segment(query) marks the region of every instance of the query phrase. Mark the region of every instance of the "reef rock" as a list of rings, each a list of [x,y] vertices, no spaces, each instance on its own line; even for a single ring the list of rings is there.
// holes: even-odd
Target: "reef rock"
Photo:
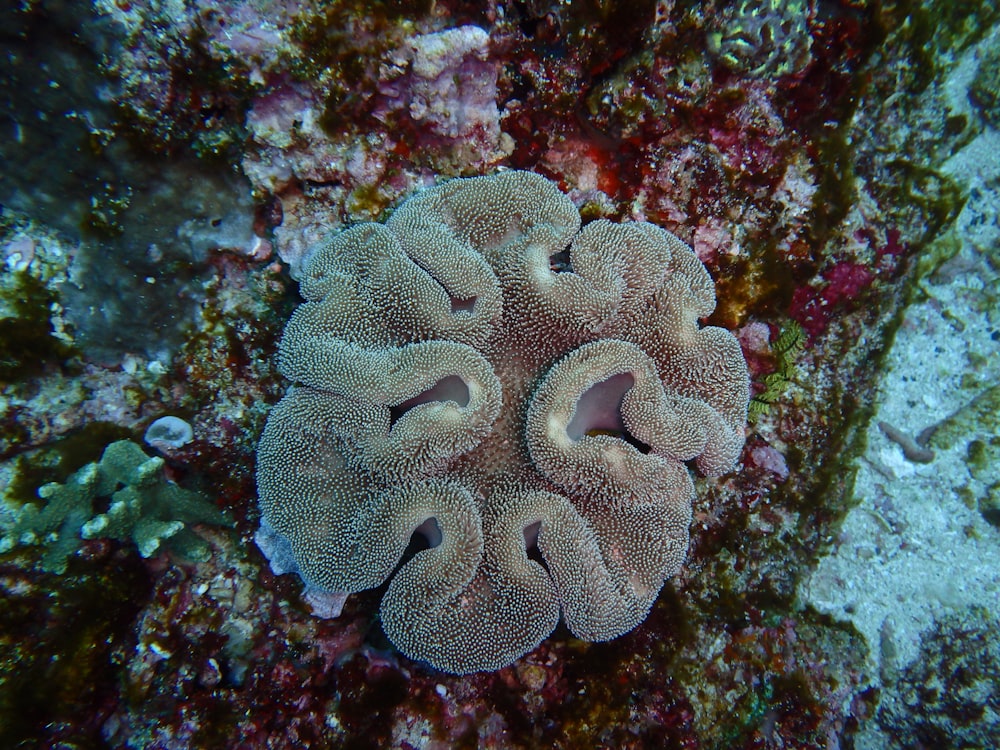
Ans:
[[[364,223],[340,233],[315,251],[300,286],[306,301],[293,313],[280,345],[279,367],[295,384],[271,413],[259,445],[257,479],[264,529],[284,539],[310,592],[350,593],[378,586],[393,575],[381,607],[384,631],[403,653],[448,672],[464,673],[502,668],[531,650],[553,631],[561,616],[575,636],[594,642],[618,637],[643,621],[665,580],[676,573],[685,558],[694,489],[687,462],[708,476],[731,470],[742,447],[749,391],[747,368],[739,346],[729,331],[697,324],[715,308],[714,283],[689,247],[669,233],[648,223],[595,221],[583,227],[574,205],[552,182],[530,172],[508,171],[491,176],[452,180],[419,193],[401,205],[385,224]]]

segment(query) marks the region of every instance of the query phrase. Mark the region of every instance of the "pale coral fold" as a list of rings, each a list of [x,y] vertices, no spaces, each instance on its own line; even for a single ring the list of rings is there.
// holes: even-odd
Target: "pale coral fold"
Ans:
[[[552,182],[530,172],[508,171],[491,176],[453,180],[425,190],[403,203],[385,224],[361,224],[337,235],[315,251],[302,280],[303,303],[293,314],[280,345],[279,368],[295,384],[269,417],[258,451],[258,487],[264,525],[288,541],[299,573],[314,591],[355,592],[390,582],[381,606],[383,630],[404,654],[455,674],[498,669],[534,649],[562,619],[577,637],[594,642],[615,638],[642,623],[666,579],[677,572],[686,554],[694,488],[687,464],[710,476],[732,470],[741,449],[749,394],[746,364],[735,338],[726,330],[698,325],[716,305],[712,279],[690,249],[670,233],[647,223],[582,222],[574,205]]]

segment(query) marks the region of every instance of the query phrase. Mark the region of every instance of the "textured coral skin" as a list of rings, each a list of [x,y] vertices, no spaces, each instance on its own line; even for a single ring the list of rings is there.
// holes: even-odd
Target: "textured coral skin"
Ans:
[[[292,316],[280,346],[280,370],[296,384],[270,414],[258,451],[258,490],[265,524],[289,541],[299,572],[312,589],[349,593],[381,585],[395,571],[382,604],[383,628],[402,652],[448,672],[463,673],[503,668],[534,648],[564,619],[574,635],[592,642],[614,638],[642,623],[666,578],[676,573],[685,557],[694,491],[686,461],[710,476],[731,470],[741,450],[749,391],[746,363],[730,332],[697,324],[715,308],[713,281],[688,246],[653,224],[594,222],[581,229],[578,211],[552,182],[529,172],[509,171],[486,177],[453,180],[410,197],[385,224],[355,225],[316,250],[301,284],[305,301]],[[414,532],[424,534],[432,545],[399,565]]]

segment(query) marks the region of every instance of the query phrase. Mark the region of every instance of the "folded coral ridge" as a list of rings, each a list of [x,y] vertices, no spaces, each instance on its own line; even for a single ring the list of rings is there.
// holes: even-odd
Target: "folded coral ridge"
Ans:
[[[741,449],[749,392],[746,364],[736,339],[726,330],[698,325],[715,308],[714,282],[692,251],[673,235],[649,223],[595,221],[583,227],[573,203],[551,182],[531,172],[507,171],[492,176],[456,179],[418,193],[402,204],[385,224],[365,223],[346,230],[319,247],[306,267],[300,290],[306,301],[293,313],[280,344],[279,368],[294,384],[271,413],[259,445],[257,479],[264,526],[287,541],[299,573],[313,592],[351,593],[389,583],[381,605],[382,628],[403,654],[454,674],[501,669],[536,647],[563,620],[574,635],[589,642],[613,639],[643,622],[666,579],[676,573],[685,558],[694,489],[688,465],[709,476],[732,470]],[[415,537],[425,538],[424,548],[413,553]]]

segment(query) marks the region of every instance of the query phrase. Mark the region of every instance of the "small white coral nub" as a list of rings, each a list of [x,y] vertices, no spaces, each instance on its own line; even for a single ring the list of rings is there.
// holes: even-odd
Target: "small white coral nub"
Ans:
[[[193,429],[186,421],[174,416],[165,416],[157,419],[149,425],[144,435],[144,441],[152,447],[162,451],[168,451],[182,447],[193,440]]]
[[[715,308],[713,280],[691,250],[677,238],[652,224],[594,222],[581,229],[578,211],[553,183],[535,174],[510,170],[493,176],[453,180],[419,193],[400,206],[386,224],[362,224],[339,234],[316,251],[301,282],[305,301],[291,317],[280,346],[279,367],[296,384],[270,414],[258,451],[258,487],[264,527],[287,547],[310,592],[351,593],[391,581],[382,603],[382,627],[401,652],[446,671],[462,673],[502,668],[534,648],[553,631],[561,616],[575,636],[596,642],[620,636],[644,620],[665,580],[677,572],[686,554],[694,488],[687,463],[712,476],[732,469],[742,448],[749,392],[746,363],[732,333],[697,323]]]

